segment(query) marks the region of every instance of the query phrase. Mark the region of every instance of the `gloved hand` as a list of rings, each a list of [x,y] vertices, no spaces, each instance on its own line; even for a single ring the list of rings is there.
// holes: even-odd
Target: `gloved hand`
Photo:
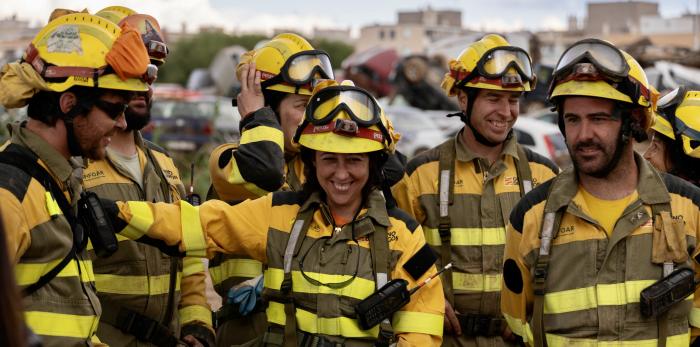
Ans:
[[[244,316],[249,315],[254,309],[258,300],[261,296],[263,285],[263,275],[259,275],[259,276],[243,282],[238,285],[231,288],[227,294],[227,302],[231,304],[237,304],[239,308],[239,313]]]

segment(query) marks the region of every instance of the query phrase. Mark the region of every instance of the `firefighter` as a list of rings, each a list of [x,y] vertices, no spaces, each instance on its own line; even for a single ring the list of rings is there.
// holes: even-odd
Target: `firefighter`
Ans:
[[[268,303],[267,318],[270,326],[262,339],[266,345],[334,345],[371,346],[378,342],[388,346],[393,335],[400,344],[425,346],[438,345],[441,340],[444,305],[440,282],[432,283],[413,294],[410,302],[393,316],[391,333],[385,325],[365,330],[359,328],[354,309],[356,304],[392,278],[405,279],[411,287],[435,271],[433,254],[425,243],[420,225],[399,209],[388,206],[379,189],[383,182],[381,168],[396,140],[393,129],[376,102],[365,90],[349,85],[339,85],[333,80],[317,86],[294,139],[300,144],[307,180],[299,192],[277,192],[233,206],[211,199],[197,209],[182,201],[175,205],[134,202],[107,203],[109,213],[121,235],[134,239],[149,238],[162,240],[174,251],[192,255],[203,255],[218,252],[246,254],[266,264],[263,295]]]
[[[46,25],[30,43],[21,60],[4,65],[0,74],[0,102],[7,108],[27,106],[28,121],[11,125],[11,140],[3,146],[0,168],[0,212],[7,239],[8,253],[15,265],[16,281],[23,291],[24,316],[28,326],[43,339],[43,346],[88,346],[99,342],[95,333],[102,310],[94,288],[94,276],[90,259],[85,250],[85,230],[78,226],[74,211],[82,186],[82,162],[71,158],[75,156],[96,160],[104,158],[106,147],[117,130],[126,128],[124,113],[133,92],[148,91],[148,56],[138,32],[127,24],[121,27],[102,18],[83,13],[75,13],[57,17]]]
[[[531,90],[535,79],[527,53],[518,47],[512,46],[500,35],[491,34],[471,44],[454,60],[450,61],[450,72],[445,75],[442,85],[448,95],[457,97],[461,112],[450,115],[458,117],[466,124],[455,137],[432,149],[420,154],[409,162],[404,179],[392,189],[401,208],[412,214],[423,227],[427,241],[441,257],[442,265],[453,261],[454,267],[442,278],[446,301],[445,333],[445,345],[467,346],[506,345],[515,343],[499,310],[502,259],[507,219],[513,206],[529,189],[554,177],[559,170],[551,161],[519,145],[512,130],[519,113],[518,101],[523,93]]]
[[[292,146],[290,141],[300,121],[312,90],[312,85],[320,78],[334,78],[328,55],[322,51],[316,50],[303,38],[295,34],[285,33],[276,36],[261,46],[244,54],[237,68],[237,77],[243,86],[237,97],[237,107],[242,117],[240,142],[220,145],[212,152],[209,165],[213,185],[210,197],[216,197],[234,204],[249,198],[256,198],[281,188],[295,190],[301,189],[302,164],[296,148]],[[217,326],[217,345],[226,347],[252,340],[265,332],[267,323],[263,307],[259,304],[247,310],[232,301],[239,287],[254,287],[261,281],[262,263],[248,257],[220,254],[213,258],[209,264],[209,269],[215,289],[223,300],[223,307],[213,315]]]
[[[669,93],[659,100],[658,111],[652,130],[650,142],[643,154],[658,170],[670,173],[694,184],[700,187],[700,136],[700,109],[697,105],[700,101],[700,91],[692,90],[682,86]]]
[[[214,336],[211,320],[211,311],[207,303],[205,293],[205,268],[201,258],[171,258],[154,247],[121,238],[118,251],[110,257],[104,259],[93,256],[93,266],[98,296],[103,307],[98,334],[104,342],[112,346],[160,346],[173,345],[181,337],[191,335],[205,345],[214,347]],[[107,156],[100,160],[91,160],[83,174],[84,188],[95,192],[101,197],[119,200],[139,200],[173,202],[185,197],[185,191],[178,169],[166,151],[142,137],[140,130],[149,122],[152,91],[149,87],[149,91],[136,93],[125,112],[127,128],[117,130],[106,150]],[[121,7],[109,7],[97,13],[108,19],[128,24],[138,29],[149,55],[153,69],[165,62],[168,49],[156,18]],[[110,17],[106,12],[124,15]],[[155,328],[142,329],[147,325]]]
[[[650,85],[640,65],[628,54],[603,40],[585,39],[575,43],[564,52],[556,65],[548,94],[559,115],[559,124],[574,164],[554,179],[536,188],[524,197],[513,210],[507,232],[501,307],[511,329],[532,346],[608,345],[653,346],[689,346],[691,329],[699,328],[697,301],[692,299],[697,238],[700,225],[700,189],[674,176],[660,173],[632,149],[634,140],[643,141],[653,121],[653,112],[658,94]],[[679,302],[663,297],[642,301],[642,292],[664,277],[661,286],[671,288]],[[691,273],[686,295],[676,287],[673,273]],[[666,313],[653,314],[659,308],[663,308]]]

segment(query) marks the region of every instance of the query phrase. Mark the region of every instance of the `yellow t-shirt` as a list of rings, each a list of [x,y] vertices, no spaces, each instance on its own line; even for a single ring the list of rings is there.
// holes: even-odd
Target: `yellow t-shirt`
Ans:
[[[635,190],[632,194],[617,200],[606,200],[598,198],[589,193],[581,186],[579,186],[579,191],[585,202],[588,209],[586,212],[597,221],[603,227],[609,238],[612,233],[615,225],[627,206],[638,199],[638,192]]]

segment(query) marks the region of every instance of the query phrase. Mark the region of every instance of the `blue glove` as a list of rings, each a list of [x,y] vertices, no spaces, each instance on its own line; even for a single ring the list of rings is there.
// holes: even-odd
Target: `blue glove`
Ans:
[[[262,275],[251,280],[241,283],[241,285],[230,289],[227,294],[227,303],[238,304],[239,313],[244,316],[249,315],[254,309],[258,300],[261,296],[263,285]]]

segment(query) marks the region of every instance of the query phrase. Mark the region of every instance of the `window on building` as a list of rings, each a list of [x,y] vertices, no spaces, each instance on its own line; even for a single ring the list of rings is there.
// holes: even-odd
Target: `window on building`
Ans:
[[[385,35],[383,30],[380,30],[379,32],[379,36],[380,40],[383,40],[384,39],[384,35]]]
[[[389,35],[390,39],[393,40],[395,39],[395,32],[394,30],[390,30]]]

